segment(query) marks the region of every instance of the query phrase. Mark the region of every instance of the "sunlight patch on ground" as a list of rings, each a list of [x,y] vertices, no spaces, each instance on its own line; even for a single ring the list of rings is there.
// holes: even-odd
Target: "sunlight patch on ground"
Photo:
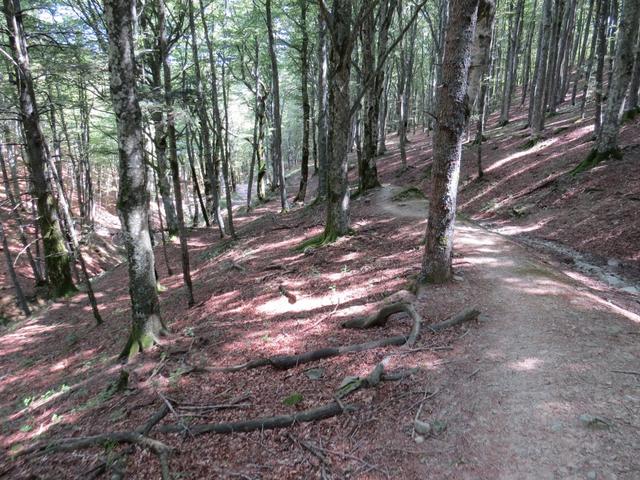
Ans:
[[[296,303],[290,303],[286,296],[281,296],[266,302],[257,308],[258,312],[269,315],[276,315],[288,313],[297,313],[309,311],[329,306],[335,306],[336,300],[343,304],[350,299],[367,296],[367,290],[363,288],[351,289],[345,292],[332,292],[328,295],[304,297],[298,297]]]
[[[493,229],[498,233],[503,235],[510,236],[526,233],[538,230],[542,228],[548,223],[549,219],[544,219],[537,222],[527,225],[513,225],[500,227]]]
[[[557,138],[555,138],[540,142],[533,146],[532,148],[514,153],[495,163],[485,170],[485,172],[490,172],[499,168],[508,163],[512,161],[529,155],[537,152],[552,145],[557,142]]]
[[[537,369],[544,363],[541,359],[533,357],[528,357],[510,364],[509,367],[514,370],[521,371],[529,371]]]

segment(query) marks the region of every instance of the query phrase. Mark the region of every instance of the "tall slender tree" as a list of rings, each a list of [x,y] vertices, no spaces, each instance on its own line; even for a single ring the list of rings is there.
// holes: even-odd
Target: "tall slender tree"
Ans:
[[[50,152],[42,129],[32,74],[26,36],[23,26],[23,12],[19,0],[3,0],[5,17],[7,23],[19,100],[21,119],[24,130],[33,194],[36,200],[39,226],[43,241],[49,292],[52,297],[59,297],[76,291],[71,274],[71,258],[66,248],[57,210],[56,200],[52,193],[46,174]]]
[[[154,257],[149,230],[149,192],[147,186],[147,168],[144,162],[142,117],[136,89],[137,76],[133,33],[135,13],[135,0],[104,0],[104,18],[107,25],[111,97],[116,118],[119,153],[119,169],[120,185],[118,195],[118,208],[127,254],[129,278],[129,287],[132,309],[132,330],[120,357],[126,358],[153,345],[167,330],[161,318],[154,269]]]

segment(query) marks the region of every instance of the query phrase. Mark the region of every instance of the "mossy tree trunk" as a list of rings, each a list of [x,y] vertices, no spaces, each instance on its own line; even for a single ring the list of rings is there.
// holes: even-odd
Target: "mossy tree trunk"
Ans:
[[[49,149],[41,127],[39,112],[36,100],[25,33],[23,27],[21,6],[19,0],[4,0],[4,11],[7,23],[18,89],[21,119],[24,129],[28,163],[33,191],[37,204],[38,221],[43,241],[46,269],[48,277],[49,292],[52,297],[59,297],[76,291],[71,274],[71,258],[66,248],[57,212],[56,202],[46,177],[45,170],[48,163]]]
[[[467,98],[468,73],[471,57],[471,48],[476,25],[479,0],[452,0],[450,7],[450,19],[446,33],[442,79],[438,92],[437,117],[433,150],[434,154],[432,174],[432,184],[426,240],[426,246],[423,259],[421,277],[423,281],[442,283],[448,281],[452,275],[453,238],[455,221],[463,134],[466,126],[469,113]]]
[[[166,330],[160,316],[160,308],[154,271],[154,258],[149,229],[149,193],[147,187],[147,169],[144,162],[142,116],[136,92],[136,69],[133,34],[134,0],[105,0],[105,19],[109,36],[109,62],[111,95],[116,119],[119,150],[119,176],[118,209],[124,235],[124,241],[127,253],[129,278],[129,287],[132,309],[132,330],[121,357],[126,358],[153,345]]]

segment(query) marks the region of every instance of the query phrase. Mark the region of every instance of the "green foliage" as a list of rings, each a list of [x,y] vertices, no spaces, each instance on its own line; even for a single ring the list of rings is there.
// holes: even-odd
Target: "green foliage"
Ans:
[[[299,393],[293,393],[287,397],[281,402],[284,404],[290,406],[294,406],[302,402],[303,400],[303,396]]]

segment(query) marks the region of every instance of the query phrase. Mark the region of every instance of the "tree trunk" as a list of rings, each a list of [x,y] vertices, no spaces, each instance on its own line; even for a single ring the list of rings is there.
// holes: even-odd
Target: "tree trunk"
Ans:
[[[279,187],[281,206],[282,211],[286,211],[289,209],[286,191],[285,170],[282,155],[282,124],[280,108],[280,96],[279,81],[278,62],[275,49],[275,37],[273,27],[271,0],[266,0],[266,20],[268,32],[269,55],[271,60],[272,78],[273,132],[273,148],[271,153],[272,157],[272,161],[276,169]]]
[[[164,79],[164,101],[166,108],[166,124],[170,166],[173,183],[173,190],[175,197],[176,217],[180,242],[183,279],[186,289],[189,309],[194,303],[188,246],[188,238],[185,226],[181,185],[177,149],[175,121],[175,114],[173,108],[173,99],[171,69],[169,61],[169,50],[166,29],[165,30],[166,6],[164,0],[157,0],[156,6],[158,13],[158,24],[159,36],[158,43]]]
[[[610,156],[621,157],[618,145],[618,138],[625,97],[633,71],[635,47],[638,36],[638,30],[640,26],[640,0],[625,0],[618,27],[618,35],[612,80],[609,89],[606,108],[602,125],[598,136],[596,149],[599,160]]]
[[[471,108],[475,105],[477,99],[483,82],[483,78],[486,74],[490,60],[493,27],[495,18],[495,2],[492,0],[480,0],[478,10],[477,26],[475,31],[471,54],[471,63],[469,68],[468,95],[468,101]],[[477,112],[481,112],[480,107]]]
[[[425,251],[422,264],[421,280],[440,284],[447,281],[452,277],[453,236],[456,212],[457,194],[462,146],[462,138],[467,122],[469,107],[467,103],[467,91],[468,73],[471,57],[471,50],[476,24],[479,0],[451,0],[451,12],[445,39],[442,81],[439,86],[437,112],[437,122],[433,147],[432,189],[430,199]]]
[[[639,107],[640,74],[640,37],[636,45],[636,49],[634,68],[629,87],[629,93],[625,108],[626,111],[637,112]]]
[[[510,23],[510,35],[506,66],[505,71],[505,77],[499,125],[504,126],[509,122],[509,112],[511,105],[511,97],[513,92],[514,78],[516,74],[516,60],[518,53],[518,47],[524,8],[524,0],[519,0],[517,6],[515,14],[516,16],[512,23]]]
[[[302,37],[300,54],[301,70],[301,86],[303,122],[302,129],[303,133],[302,144],[301,174],[299,190],[294,201],[303,202],[306,196],[309,170],[309,162],[310,150],[309,146],[310,134],[310,107],[308,85],[309,68],[308,61],[308,42],[309,44],[307,25],[307,0],[300,0],[301,15],[300,22],[300,26]]]
[[[593,24],[594,24],[594,32],[592,35],[591,45],[590,46],[589,57],[587,61],[586,71],[584,77],[584,83],[582,91],[582,95],[580,111],[580,119],[584,118],[586,102],[589,85],[598,38],[597,32],[600,19],[600,10],[602,7],[602,2],[598,1],[596,5],[596,11]]]
[[[71,259],[66,248],[56,209],[56,201],[52,194],[45,175],[49,154],[49,150],[41,128],[38,108],[34,89],[26,40],[22,19],[22,12],[19,0],[4,0],[4,8],[15,65],[21,115],[27,146],[27,157],[29,162],[33,191],[37,201],[38,220],[43,240],[46,267],[49,283],[49,292],[52,297],[59,297],[76,291],[71,274]]]
[[[222,118],[220,112],[219,106],[218,83],[216,69],[216,61],[212,42],[202,0],[199,2],[200,8],[200,16],[203,27],[208,54],[211,72],[211,103],[212,107],[215,132],[217,140],[212,140],[212,146],[214,170],[213,190],[218,192],[218,199],[220,196],[220,186],[219,182],[220,164],[222,164],[223,175],[223,179],[225,186],[225,190],[228,221],[228,231],[231,237],[235,239],[235,232],[233,222],[233,216],[231,194],[229,183],[228,158],[228,152],[224,145]],[[220,214],[220,221],[223,221],[222,214]],[[218,202],[218,211],[219,209],[219,200]],[[216,147],[218,144],[219,150]]]
[[[327,25],[321,14],[319,14],[318,21],[319,26],[318,31],[317,62],[318,62],[317,97],[317,105],[318,103],[316,124],[317,132],[318,168],[318,186],[317,199],[324,199],[327,194],[328,151],[328,58]]]
[[[350,102],[349,87],[351,68],[351,56],[353,48],[354,36],[351,30],[352,9],[351,0],[334,0],[332,7],[331,26],[331,43],[329,53],[329,103],[328,107],[329,125],[328,185],[327,214],[324,236],[325,241],[331,241],[340,236],[346,235],[349,231],[350,221],[350,200],[348,180],[348,143],[350,128]]]
[[[46,282],[34,257],[25,231],[24,221],[22,217],[22,202],[20,196],[15,196],[7,170],[5,160],[5,144],[0,142],[0,168],[2,175],[5,194],[11,207],[12,216],[16,223],[20,242],[25,252],[30,266],[33,273],[36,285],[44,285]],[[4,137],[0,140],[8,141],[8,129],[4,131]]]
[[[598,40],[595,84],[595,123],[594,132],[596,137],[598,136],[601,128],[602,116],[603,90],[603,83],[605,59],[607,52],[607,42],[606,33],[610,7],[609,0],[601,0],[600,12],[597,33]]]
[[[225,236],[225,227],[220,206],[220,195],[219,176],[214,164],[211,135],[207,110],[207,103],[204,94],[201,69],[198,53],[198,45],[195,26],[194,11],[194,0],[189,0],[189,21],[190,33],[192,38],[191,45],[194,68],[194,72],[197,102],[196,108],[197,110],[201,135],[202,151],[206,171],[205,180],[205,194],[209,193],[208,206],[213,215],[214,220],[218,225],[221,239]]]
[[[571,101],[572,105],[575,105],[575,100],[577,95],[578,85],[580,81],[586,74],[586,68],[585,61],[587,44],[591,28],[593,12],[594,0],[589,0],[589,4],[587,18],[584,24],[584,35],[579,54],[577,64],[577,70],[575,74],[575,78],[573,88]]]
[[[533,107],[530,125],[531,131],[534,136],[539,136],[544,128],[546,105],[545,106],[546,90],[545,86],[547,78],[550,41],[552,17],[552,0],[544,0],[540,37],[536,70],[535,86],[533,93],[530,97],[530,102],[533,102]]]
[[[154,269],[154,256],[149,231],[147,169],[143,158],[142,117],[136,91],[136,72],[133,34],[134,0],[105,0],[105,19],[109,37],[109,62],[111,95],[116,119],[119,150],[119,167],[120,185],[118,195],[118,207],[128,259],[129,286],[132,308],[132,331],[120,358],[126,358],[153,345],[166,330],[161,318]]]
[[[4,254],[8,271],[16,293],[17,304],[26,316],[29,316],[31,313],[13,265],[13,262],[4,230],[3,222],[0,222],[0,241]]]

